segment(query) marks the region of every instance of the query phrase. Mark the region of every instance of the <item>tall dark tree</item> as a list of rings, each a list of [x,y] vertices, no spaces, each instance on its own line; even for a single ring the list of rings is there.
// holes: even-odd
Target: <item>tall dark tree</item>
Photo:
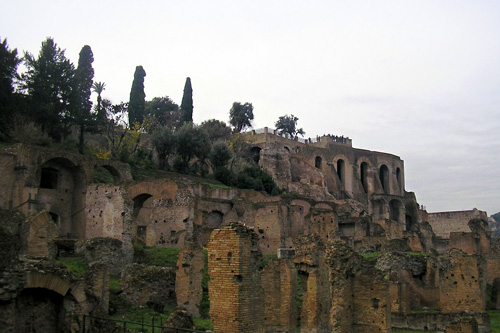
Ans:
[[[137,66],[134,74],[134,78],[131,89],[130,95],[130,99],[128,108],[129,116],[129,127],[132,128],[134,123],[138,123],[142,124],[144,119],[145,109],[145,102],[144,81],[144,77],[147,75],[142,66]]]
[[[94,60],[92,51],[89,45],[85,45],[80,51],[78,66],[75,73],[75,89],[74,93],[75,97],[75,102],[73,111],[73,118],[75,123],[80,127],[79,140],[79,152],[83,155],[84,145],[84,134],[87,126],[91,125],[92,119],[91,111],[92,103],[90,99],[91,91],[93,84],[94,71],[92,64]]]
[[[304,135],[305,133],[303,129],[301,128],[297,128],[297,122],[300,118],[296,117],[293,114],[289,116],[287,115],[279,117],[279,119],[275,124],[277,131],[278,129],[278,134],[282,135],[283,134],[288,134],[292,139],[299,135]]]
[[[43,43],[37,59],[27,51],[24,58],[27,70],[22,76],[23,81],[22,86],[28,93],[33,116],[42,129],[58,142],[68,133],[68,125],[71,119],[71,98],[73,97],[74,77],[75,70],[73,64],[64,56],[64,50],[60,49],[52,38],[48,37]]]
[[[105,85],[106,86],[104,82],[94,82],[92,86],[92,90],[97,94],[97,103],[96,107],[97,119],[98,123],[102,123],[105,121],[106,117],[106,112],[104,108],[103,107],[102,98],[102,94],[105,89]]]
[[[181,116],[181,122],[185,123],[186,122],[193,122],[193,102],[191,81],[189,77],[187,77],[184,88],[182,101],[181,104],[182,115]]]
[[[167,95],[163,97],[155,97],[150,101],[146,101],[145,112],[147,115],[154,116],[155,121],[157,122],[160,127],[165,126],[173,130],[179,127],[180,117],[179,106],[171,100]]]
[[[17,68],[22,59],[17,57],[17,49],[10,50],[5,38],[0,44],[0,135],[5,136],[9,121],[10,121],[14,106],[14,100],[13,96],[14,86],[13,87],[14,80],[17,76]]]
[[[240,132],[244,129],[252,126],[251,122],[254,118],[253,111],[253,107],[251,103],[242,104],[238,102],[234,102],[232,107],[230,110],[230,124],[234,127],[236,132]]]

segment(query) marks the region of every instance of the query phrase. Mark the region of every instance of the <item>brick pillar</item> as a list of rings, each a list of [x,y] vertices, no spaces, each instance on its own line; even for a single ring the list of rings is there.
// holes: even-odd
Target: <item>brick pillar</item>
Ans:
[[[264,312],[263,291],[261,287],[260,275],[257,269],[257,262],[260,257],[257,242],[258,238],[254,231],[236,222],[232,222],[220,229],[216,229],[212,232],[208,246],[208,267],[210,278],[209,286],[210,308],[211,321],[215,332],[229,332],[233,333],[244,332],[264,332]]]
[[[265,325],[266,329],[271,331],[288,332],[296,330],[297,324],[297,271],[291,259],[276,259],[270,261],[261,274],[262,286],[265,291]]]

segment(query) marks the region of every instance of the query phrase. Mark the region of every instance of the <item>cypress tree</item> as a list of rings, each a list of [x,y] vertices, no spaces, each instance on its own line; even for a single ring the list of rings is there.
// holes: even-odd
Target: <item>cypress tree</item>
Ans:
[[[134,74],[134,78],[130,94],[130,98],[128,110],[129,114],[129,127],[132,128],[133,124],[137,122],[142,124],[144,118],[145,110],[145,102],[144,81],[144,77],[147,75],[142,66],[137,66]]]
[[[92,103],[90,99],[91,93],[91,89],[93,84],[94,70],[92,64],[94,60],[92,51],[89,45],[85,45],[80,51],[78,66],[75,73],[75,101],[73,118],[75,123],[80,126],[79,145],[79,152],[83,155],[84,141],[84,133],[87,127],[91,122],[91,111]]]
[[[181,122],[185,123],[186,122],[193,122],[193,105],[192,90],[191,81],[189,77],[187,77],[183,93],[183,96],[181,106],[182,113],[181,118]]]

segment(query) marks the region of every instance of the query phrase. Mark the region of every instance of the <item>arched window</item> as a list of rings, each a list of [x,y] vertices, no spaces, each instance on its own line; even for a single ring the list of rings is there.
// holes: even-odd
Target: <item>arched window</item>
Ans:
[[[315,166],[316,168],[321,169],[322,167],[322,158],[320,156],[316,156],[315,161]]]
[[[368,163],[364,162],[362,162],[360,168],[360,176],[363,189],[365,193],[368,193]]]
[[[340,178],[341,183],[344,183],[345,179],[345,163],[343,159],[339,159],[337,162],[336,169],[339,180]]]
[[[398,167],[396,171],[396,176],[398,187],[399,190],[402,191],[403,187],[402,188],[401,169]]]
[[[383,191],[386,193],[389,193],[390,188],[389,187],[389,170],[387,166],[386,165],[382,165],[380,168],[379,176]]]

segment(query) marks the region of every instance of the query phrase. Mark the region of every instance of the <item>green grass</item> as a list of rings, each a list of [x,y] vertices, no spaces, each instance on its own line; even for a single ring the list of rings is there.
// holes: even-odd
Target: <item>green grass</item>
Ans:
[[[203,329],[206,330],[213,330],[213,327],[209,318],[193,318],[194,324],[197,330]]]
[[[203,185],[207,185],[214,188],[229,189],[233,187],[222,184],[220,184],[205,182],[200,183]]]
[[[491,328],[491,332],[500,332],[500,311],[498,310],[488,310],[487,312],[490,317]]]
[[[121,320],[131,322],[138,323],[136,324],[129,324],[128,322],[126,326],[128,331],[135,332],[152,332],[152,327],[144,327],[144,331],[139,331],[142,327],[141,323],[152,325],[153,318],[154,316],[155,326],[159,326],[165,323],[168,317],[173,310],[170,306],[165,308],[164,313],[159,313],[153,310],[146,306],[128,306],[126,310],[111,317],[113,319]],[[157,332],[160,329],[156,327],[155,331]]]
[[[151,266],[170,267],[177,268],[177,260],[180,249],[169,248],[159,247],[150,247],[142,245],[134,244],[134,262],[143,264]]]
[[[382,254],[379,252],[372,252],[370,253],[361,253],[361,256],[366,259],[371,259],[376,258]]]
[[[407,330],[393,330],[390,332],[395,333],[419,333],[423,332],[430,333],[436,333],[439,331],[423,331]]]
[[[111,278],[110,280],[109,287],[110,291],[116,293],[122,290],[121,281],[121,279],[119,278]]]
[[[60,258],[56,260],[56,261],[65,265],[71,273],[78,277],[82,276],[82,275],[88,271],[88,263],[84,258],[72,257],[68,257],[66,258]]]
[[[406,252],[402,252],[402,253],[415,256],[423,256],[425,257],[430,256],[430,253],[418,252],[413,252],[410,251]]]

